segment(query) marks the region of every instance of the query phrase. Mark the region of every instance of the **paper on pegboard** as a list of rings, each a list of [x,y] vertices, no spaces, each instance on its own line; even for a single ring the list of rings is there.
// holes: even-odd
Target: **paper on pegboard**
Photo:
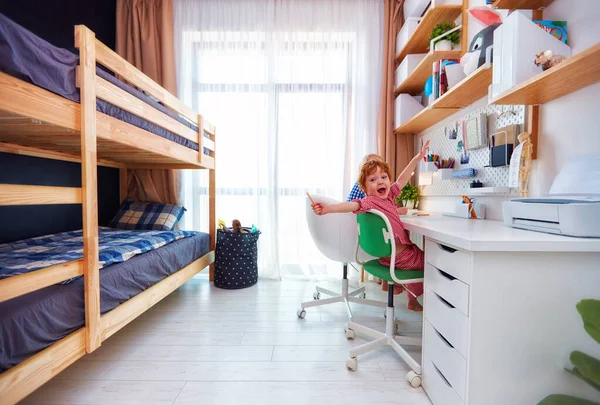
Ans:
[[[489,167],[489,147],[466,151],[469,158],[469,164],[460,164],[460,157],[463,151],[457,151],[457,143],[463,139],[463,129],[461,124],[462,120],[477,117],[482,113],[488,116],[487,124],[490,133],[494,133],[499,128],[519,123],[522,131],[525,120],[525,105],[495,105],[491,104],[476,108],[456,119],[448,120],[444,126],[434,128],[423,133],[423,142],[428,139],[431,141],[430,148],[431,152],[439,155],[440,159],[455,158],[455,168],[473,168],[477,170],[477,174],[474,179],[478,179],[487,187],[508,187],[509,181],[509,166],[495,167]],[[469,184],[473,179],[464,179],[441,180],[439,175],[435,172],[430,185],[424,185],[421,189],[421,195],[457,195],[468,194]],[[450,139],[452,129],[458,129],[457,139]]]

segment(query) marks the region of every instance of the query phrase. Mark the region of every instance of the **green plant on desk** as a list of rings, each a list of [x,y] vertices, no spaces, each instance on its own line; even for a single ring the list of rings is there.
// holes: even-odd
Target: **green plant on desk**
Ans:
[[[569,373],[579,378],[600,392],[600,360],[579,351],[573,351],[570,356],[570,360],[574,367],[573,369],[564,369]],[[600,343],[600,300],[587,299],[579,302],[576,307],[583,320],[585,330],[596,342]],[[599,403],[567,395],[557,394],[553,394],[543,399],[538,405],[600,405]]]
[[[402,188],[400,196],[396,197],[395,202],[399,207],[401,203],[404,207],[411,208],[417,208],[419,201],[419,188],[409,183],[408,183]],[[412,204],[412,207],[408,206]]]

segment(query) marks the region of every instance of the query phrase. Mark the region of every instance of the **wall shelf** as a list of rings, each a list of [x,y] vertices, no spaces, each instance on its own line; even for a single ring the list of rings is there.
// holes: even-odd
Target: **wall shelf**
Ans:
[[[551,4],[555,0],[496,0],[492,5],[493,8],[502,9],[511,9],[509,10],[519,9],[538,10],[546,7]]]
[[[434,26],[443,21],[448,21],[453,22],[460,16],[462,9],[462,5],[438,5],[427,11],[418,25],[415,31],[406,44],[395,59],[396,64],[400,63],[407,54],[419,54],[428,52],[429,48],[429,38]],[[460,52],[458,56],[460,58]]]
[[[470,105],[487,94],[487,89],[492,79],[492,68],[486,69],[484,64],[470,75],[457,84],[441,97],[436,100],[430,107],[423,110],[401,126],[395,130],[395,134],[410,133],[418,133],[456,112],[461,108]]]
[[[509,187],[480,187],[478,188],[470,188],[465,194],[478,195],[501,194],[511,194],[511,188]]]
[[[596,44],[561,63],[539,74],[492,99],[490,103],[509,105],[523,104],[528,105],[536,105],[543,104],[600,81],[600,44]]]
[[[409,134],[418,133],[434,125],[445,118],[460,110],[457,108],[425,108],[411,119],[399,127],[395,129],[394,134]]]
[[[441,51],[434,51],[433,53],[429,53],[419,64],[409,76],[396,89],[394,93],[395,98],[402,93],[407,93],[412,95],[416,95],[422,92],[426,81],[427,81],[428,77],[432,75],[432,66],[433,62],[443,59],[457,59],[461,57],[461,50]]]
[[[470,75],[451,88],[443,95],[432,103],[432,108],[460,108],[468,106],[483,97],[487,95],[489,86],[492,82],[492,68],[486,68],[485,63]]]

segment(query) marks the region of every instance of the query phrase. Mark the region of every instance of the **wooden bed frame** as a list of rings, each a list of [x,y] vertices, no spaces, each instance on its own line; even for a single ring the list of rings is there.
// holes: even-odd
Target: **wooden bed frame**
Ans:
[[[84,355],[97,349],[102,342],[209,265],[212,282],[216,229],[215,206],[215,127],[95,38],[95,34],[84,25],[75,26],[75,46],[80,50],[80,64],[77,69],[77,84],[81,92],[81,103],[74,102],[0,72],[0,152],[5,152],[82,163],[82,188],[0,184],[0,205],[57,204],[82,204],[84,245],[84,259],[53,266],[6,279],[0,280],[0,302],[52,285],[76,276],[84,275],[85,326],[0,375],[0,405],[15,404]],[[143,168],[172,169],[209,169],[209,227],[211,239],[210,252],[104,315],[100,315],[97,188],[97,165],[120,168],[121,199],[127,195],[127,169]],[[104,114],[96,111],[96,98],[102,99],[150,121],[199,145],[199,152]],[[198,133],[96,75],[96,63],[103,65],[131,84],[146,92],[199,128]],[[209,156],[203,153],[205,147],[210,150]]]

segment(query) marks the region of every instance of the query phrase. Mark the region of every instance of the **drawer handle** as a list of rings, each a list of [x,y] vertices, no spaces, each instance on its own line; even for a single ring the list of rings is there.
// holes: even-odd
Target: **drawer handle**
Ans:
[[[445,272],[434,266],[433,266],[440,274],[442,276],[450,280],[451,281],[456,280],[456,277],[453,276],[448,273]]]
[[[448,246],[442,244],[438,244],[439,247],[443,250],[450,253],[453,253],[457,251],[457,249],[452,248]]]
[[[446,300],[436,293],[434,291],[435,296],[447,306],[453,309],[457,308],[456,307]]]
[[[436,365],[432,362],[431,363],[436,371],[448,387],[452,388],[452,386],[449,382],[441,372]]]
[[[449,347],[454,349],[454,346],[439,332],[434,328],[433,328],[434,330],[437,334]]]

